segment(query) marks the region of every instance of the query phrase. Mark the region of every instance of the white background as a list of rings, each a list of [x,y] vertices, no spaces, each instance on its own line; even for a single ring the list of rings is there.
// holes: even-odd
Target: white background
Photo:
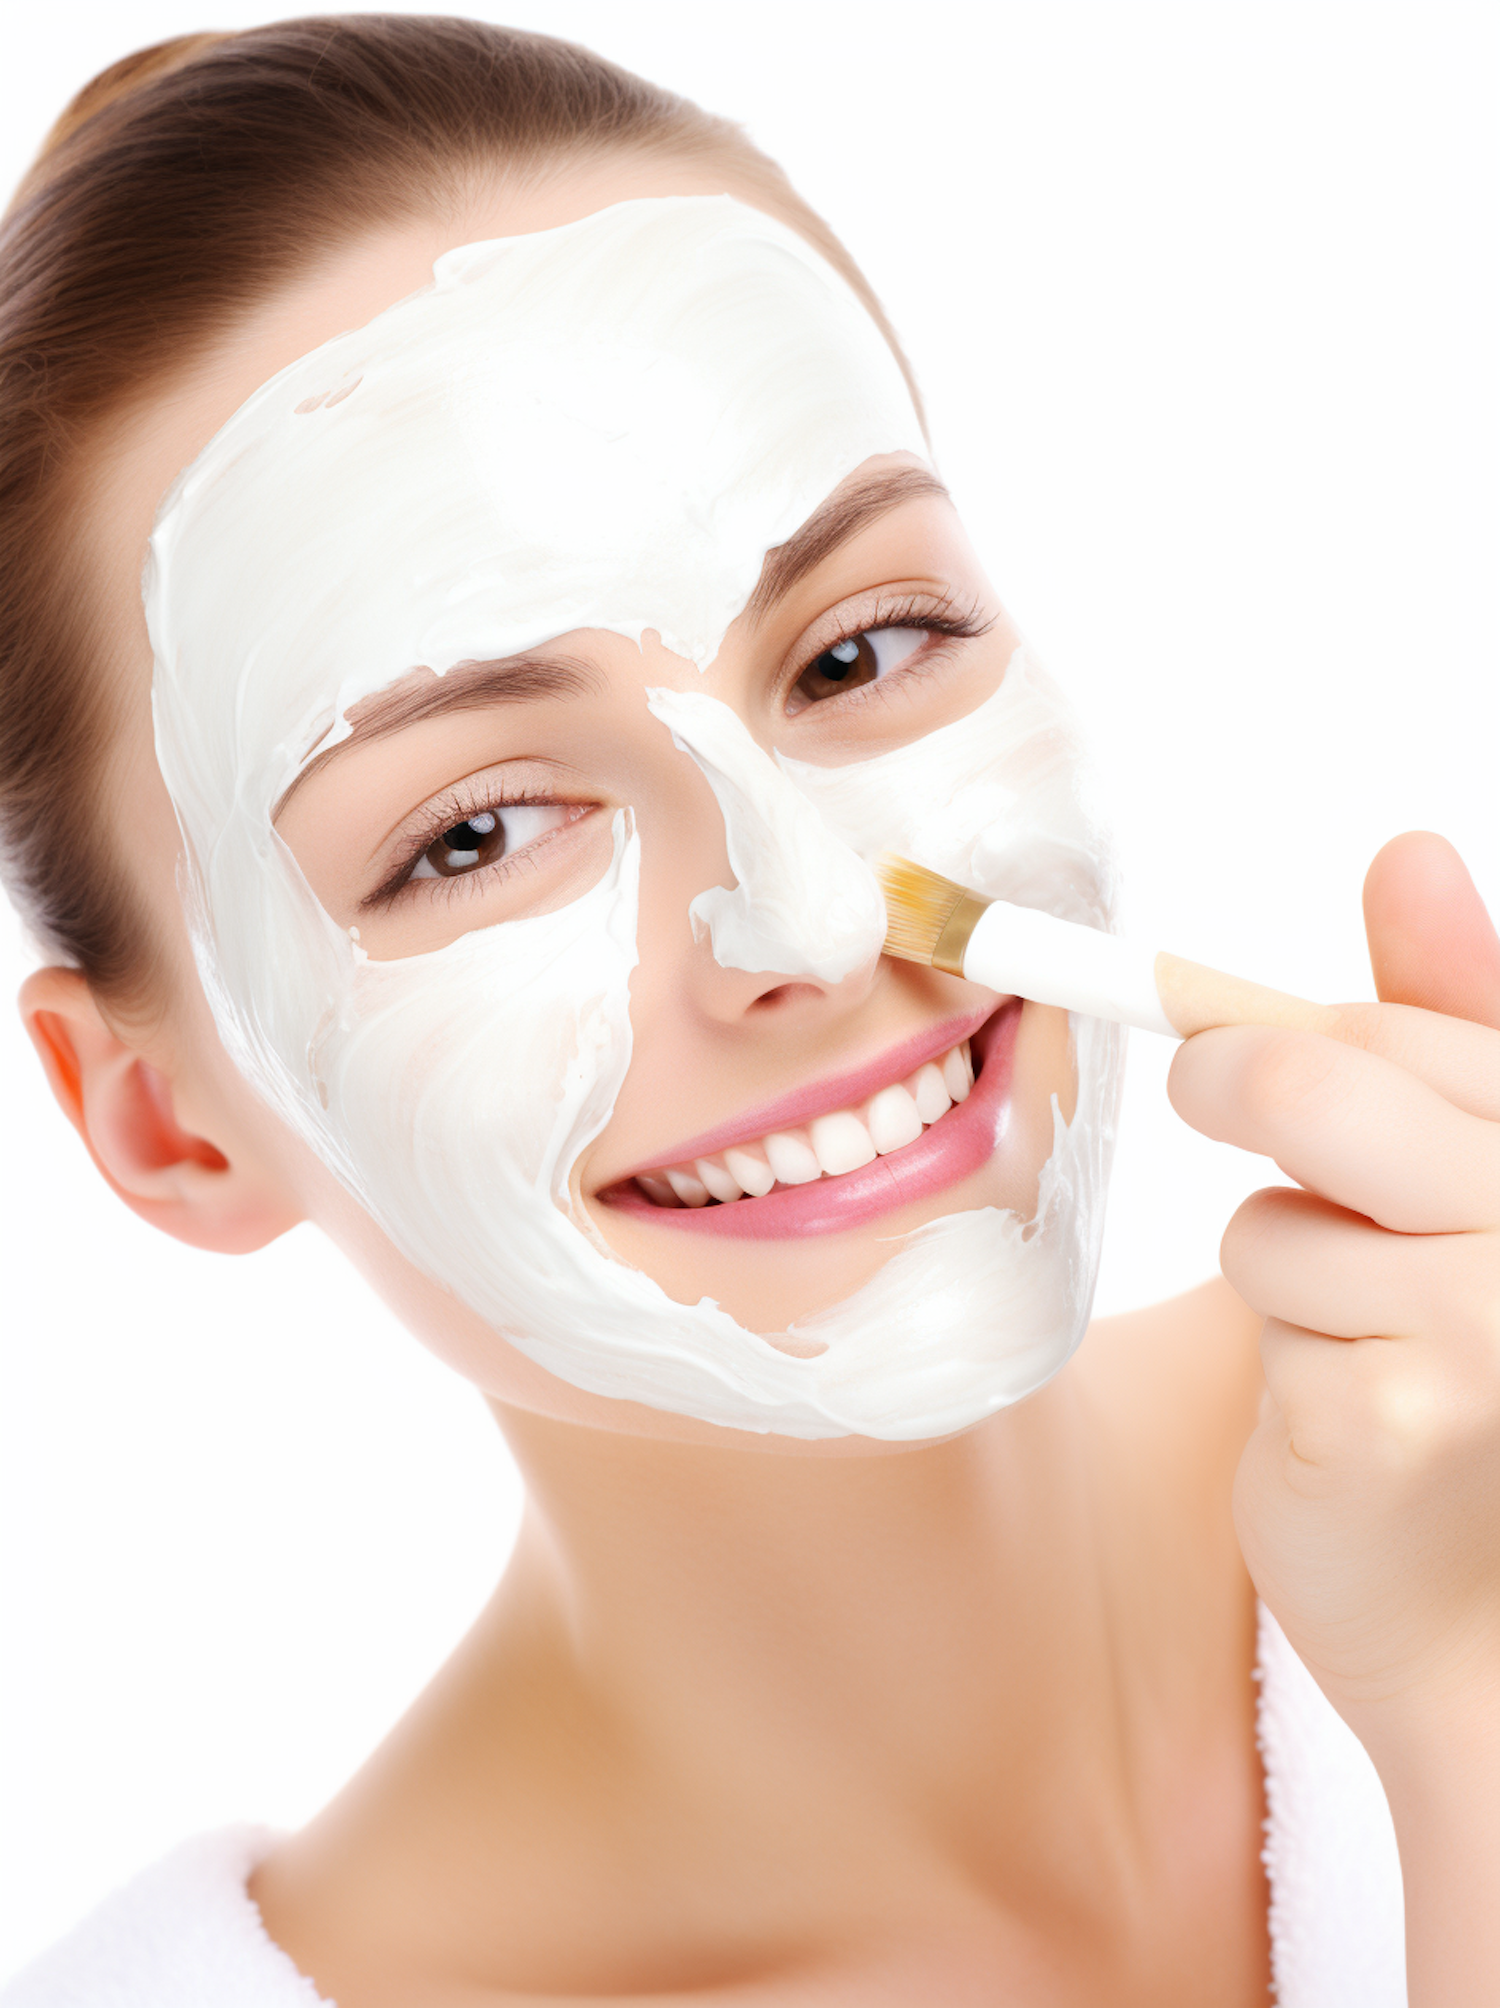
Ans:
[[[840,232],[892,312],[925,385],[941,463],[1005,600],[1074,697],[1093,739],[1127,860],[1133,930],[1274,983],[1325,997],[1369,994],[1358,895],[1367,859],[1395,831],[1433,826],[1458,841],[1492,905],[1500,896],[1496,594],[1500,10],[1451,0],[1002,0],[833,5],[817,0],[522,0],[494,17],[572,37],[743,122]],[[247,1816],[297,1823],[352,1769],[466,1625],[503,1561],[517,1513],[517,1487],[479,1400],[410,1341],[308,1229],[234,1266],[152,1235],[111,1198],[50,1103],[18,1027],[0,1022],[2,1695],[0,1699],[0,1974],[55,1935],[115,1880],[199,1827]],[[1100,1305],[1112,1309],[1186,1287],[1210,1272],[1228,1213],[1270,1171],[1183,1131],[1163,1100],[1166,1049],[1136,1038]],[[245,26],[285,11],[231,0],[5,0],[0,78],[0,180],[11,186],[63,101],[95,70],[134,46],[204,26]],[[12,927],[0,934],[0,988],[13,988],[27,957]]]

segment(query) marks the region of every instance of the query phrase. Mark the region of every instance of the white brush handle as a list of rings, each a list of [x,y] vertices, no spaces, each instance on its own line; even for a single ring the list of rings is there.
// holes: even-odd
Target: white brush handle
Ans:
[[[1036,910],[997,900],[990,904],[976,922],[964,955],[964,976],[991,989],[1173,1037],[1180,1036],[1163,1009],[1155,978],[1156,953],[1119,937]]]
[[[1327,1032],[1338,1015],[1330,1009],[1037,910],[994,900],[975,923],[963,956],[963,976],[990,989],[1177,1038],[1220,1025],[1259,1024]]]

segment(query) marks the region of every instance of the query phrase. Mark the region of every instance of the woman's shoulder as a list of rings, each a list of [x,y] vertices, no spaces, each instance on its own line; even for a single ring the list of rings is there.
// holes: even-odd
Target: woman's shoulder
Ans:
[[[1240,1695],[1253,1658],[1253,1593],[1232,1523],[1232,1495],[1236,1469],[1256,1423],[1264,1385],[1257,1345],[1262,1322],[1220,1279],[1148,1308],[1095,1322],[1071,1367],[1087,1430],[1094,1493],[1103,1513],[1100,1536],[1114,1552],[1123,1594],[1137,1596],[1136,1610],[1162,1678],[1172,1666],[1205,1674],[1198,1654],[1205,1623],[1218,1639],[1226,1698]]]
[[[1226,1461],[1231,1472],[1255,1423],[1264,1386],[1258,1343],[1263,1320],[1220,1277],[1150,1307],[1095,1320],[1073,1366],[1085,1391],[1137,1444],[1172,1456],[1183,1473],[1198,1469],[1215,1484]]]
[[[279,1836],[264,1827],[240,1825],[193,1837],[116,1891],[61,1940],[0,1988],[0,2008],[208,2008],[331,2008],[268,1935],[246,1887],[251,1873]]]

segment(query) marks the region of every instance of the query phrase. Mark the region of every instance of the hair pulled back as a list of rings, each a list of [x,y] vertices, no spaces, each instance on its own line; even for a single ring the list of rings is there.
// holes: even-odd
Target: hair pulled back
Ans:
[[[369,226],[444,212],[496,171],[524,178],[622,153],[722,165],[729,182],[800,230],[856,290],[906,368],[878,302],[843,247],[740,128],[568,42],[457,18],[371,15],[300,19],[236,34],[186,36],[125,57],[87,85],[59,119],[0,227],[0,874],[45,954],[79,968],[100,994],[124,1009],[151,996],[155,963],[142,906],[105,821],[103,775],[121,700],[104,669],[110,646],[83,527],[89,492],[89,454],[110,420],[168,381],[257,300]]]

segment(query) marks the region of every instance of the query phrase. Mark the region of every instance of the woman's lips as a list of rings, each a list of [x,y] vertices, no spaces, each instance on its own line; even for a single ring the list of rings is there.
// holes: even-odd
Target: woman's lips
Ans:
[[[694,1207],[654,1205],[631,1180],[598,1194],[601,1202],[637,1218],[684,1232],[747,1238],[784,1239],[845,1231],[899,1207],[930,1197],[982,1167],[992,1157],[1006,1125],[1015,1037],[1022,1006],[1015,998],[993,1013],[973,1036],[972,1047],[980,1070],[968,1098],[949,1109],[913,1142],[854,1171],[727,1202]],[[700,1151],[712,1138],[695,1139]]]
[[[737,1143],[773,1132],[793,1129],[825,1112],[855,1105],[972,1036],[994,1013],[994,1005],[955,1016],[908,1038],[859,1068],[803,1087],[681,1143],[671,1155],[653,1161],[657,1165],[707,1157]]]

